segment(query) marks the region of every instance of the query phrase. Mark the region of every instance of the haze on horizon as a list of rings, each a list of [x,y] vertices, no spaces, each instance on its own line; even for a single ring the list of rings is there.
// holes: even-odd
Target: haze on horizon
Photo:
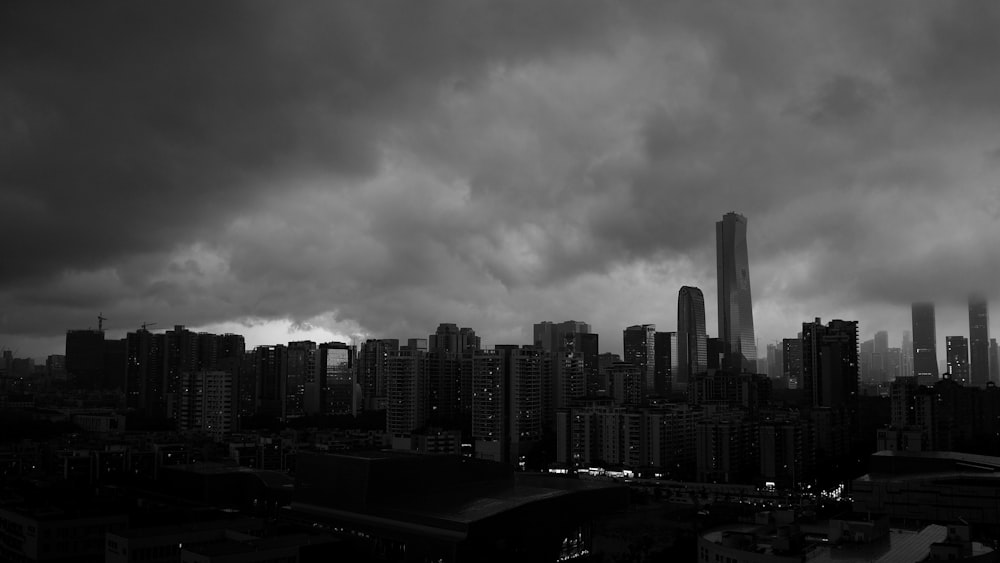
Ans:
[[[109,318],[110,338],[149,322],[247,334],[249,345],[309,338],[426,337],[442,321],[473,327],[486,344],[530,342],[533,322],[582,319],[601,335],[601,350],[620,352],[622,328],[646,322],[674,331],[678,288],[697,285],[705,295],[709,334],[716,335],[715,224],[729,210],[747,215],[754,319],[761,350],[816,317],[860,320],[862,340],[885,328],[894,347],[910,324],[911,301],[936,301],[939,351],[947,334],[969,335],[965,299],[971,290],[985,293],[998,317],[1000,258],[1000,72],[1000,5],[990,2],[674,3],[433,1],[429,2],[5,3],[0,9],[0,140],[0,346],[34,358],[62,352],[66,329],[95,327],[99,311]]]

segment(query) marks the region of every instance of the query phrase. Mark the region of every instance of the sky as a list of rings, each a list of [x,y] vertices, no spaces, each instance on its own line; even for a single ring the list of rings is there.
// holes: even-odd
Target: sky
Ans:
[[[1000,257],[1000,4],[993,2],[646,2],[429,0],[353,2],[2,3],[0,17],[0,347],[31,358],[63,353],[66,329],[95,327],[102,312],[111,339],[144,323],[246,334],[249,345],[300,340],[427,337],[443,321],[473,327],[487,345],[530,342],[532,323],[573,319],[589,322],[601,336],[601,351],[621,352],[621,329],[644,322],[675,330],[677,290],[685,284],[704,290],[709,335],[716,335],[715,223],[729,210],[746,215],[756,331],[760,345],[794,335],[813,318],[859,320],[862,340],[885,328],[894,347],[910,324],[911,301],[937,302],[939,351],[947,334],[968,334],[966,296],[975,290],[989,296],[998,333]]]

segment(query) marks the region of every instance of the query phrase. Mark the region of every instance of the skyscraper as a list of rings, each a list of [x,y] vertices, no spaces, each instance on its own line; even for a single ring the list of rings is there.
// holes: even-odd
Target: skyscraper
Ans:
[[[802,376],[802,342],[801,338],[790,339],[782,340],[782,352],[783,374],[784,378],[788,381],[789,388],[794,389],[798,389],[802,387],[801,374]]]
[[[946,351],[947,367],[952,379],[964,385],[970,385],[969,342],[964,336],[946,336]]]
[[[913,352],[913,375],[924,378],[921,383],[927,382],[932,384],[939,376],[936,347],[935,309],[933,303],[912,303]]]
[[[969,316],[970,334],[969,341],[970,363],[970,383],[984,388],[990,379],[989,328],[988,304],[984,298],[973,296],[969,302]]]
[[[732,212],[725,214],[723,220],[716,223],[717,254],[718,324],[719,338],[726,343],[727,359],[723,368],[742,371],[755,371],[757,355],[753,321],[747,243],[747,219],[742,215]]]
[[[630,326],[623,331],[623,343],[624,361],[639,367],[641,371],[644,391],[647,396],[655,393],[655,337],[656,327],[652,324]]]
[[[888,339],[888,331],[877,331],[874,336],[874,342],[873,353],[870,364],[871,374],[872,378],[877,382],[884,382],[888,380],[888,356],[889,352]]]
[[[802,337],[802,376],[805,393],[814,407],[848,407],[856,401],[858,393],[858,358],[857,321],[832,320],[824,327],[818,317],[814,323],[804,323]]]
[[[991,338],[989,351],[990,353],[990,380],[994,382],[995,384],[1000,385],[1000,348],[995,338]]]
[[[903,331],[901,347],[901,363],[899,373],[900,376],[905,376],[909,377],[914,375],[913,362],[913,344],[911,336],[911,331]]]
[[[677,322],[678,355],[677,362],[680,371],[672,376],[679,384],[686,384],[693,375],[707,371],[707,336],[705,322],[705,310],[703,292],[698,287],[682,286],[678,293]]]

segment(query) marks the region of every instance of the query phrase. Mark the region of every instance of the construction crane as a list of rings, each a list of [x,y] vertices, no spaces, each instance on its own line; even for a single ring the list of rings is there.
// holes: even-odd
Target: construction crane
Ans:
[[[103,317],[103,313],[99,313],[98,317],[97,317],[99,322],[98,329],[98,330],[103,332],[103,322],[109,319],[105,318],[107,317]]]
[[[148,327],[152,327],[158,324],[154,322],[152,323],[143,322],[141,325],[142,330],[146,331]]]

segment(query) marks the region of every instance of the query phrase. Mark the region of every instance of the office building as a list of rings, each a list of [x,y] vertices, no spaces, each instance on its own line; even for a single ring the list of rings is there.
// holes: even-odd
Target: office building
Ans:
[[[727,360],[723,368],[734,371],[755,371],[757,356],[753,319],[747,240],[747,219],[742,215],[732,212],[727,214],[716,225],[717,259],[718,317],[719,339],[725,343]]]
[[[692,376],[707,371],[708,355],[704,297],[702,291],[697,287],[683,286],[678,292],[677,319],[677,358],[676,362],[679,368],[672,376],[679,384],[687,384]]]
[[[935,312],[934,303],[912,303],[912,324],[913,334],[912,338],[913,360],[913,374],[921,379],[921,384],[931,384],[939,378],[938,363],[936,351],[936,333]]]
[[[972,297],[969,302],[969,323],[970,327],[969,346],[969,375],[971,384],[980,387],[985,387],[990,378],[990,346],[988,304],[984,297]]]
[[[915,375],[913,364],[913,344],[911,335],[911,331],[903,331],[901,346],[901,359],[900,372],[901,376],[911,376]]]
[[[802,340],[802,380],[804,391],[813,407],[840,407],[853,404],[857,401],[859,372],[858,364],[857,321],[832,320],[825,327],[817,317],[814,323],[803,323]]]
[[[652,324],[628,326],[623,332],[623,343],[624,361],[639,367],[641,372],[644,392],[647,397],[655,394],[655,337],[656,327]]]
[[[969,341],[963,336],[946,336],[946,353],[947,367],[953,381],[966,385],[970,385],[969,345]]]

